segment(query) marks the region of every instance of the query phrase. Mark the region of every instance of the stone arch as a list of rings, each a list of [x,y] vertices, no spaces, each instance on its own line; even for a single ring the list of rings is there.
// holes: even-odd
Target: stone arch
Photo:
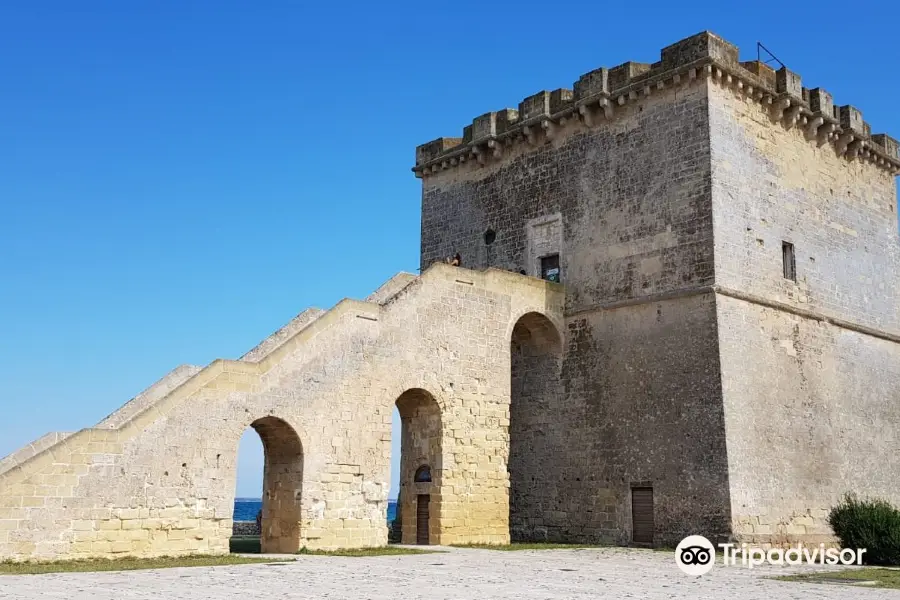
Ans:
[[[396,400],[401,422],[401,449],[398,503],[397,508],[401,531],[401,542],[407,544],[420,543],[439,544],[442,531],[440,513],[440,495],[443,459],[443,417],[440,405],[432,394],[422,388],[412,388],[403,392]],[[424,496],[428,496],[427,536],[416,535],[422,522],[417,516],[421,515],[420,504]],[[416,474],[423,465],[427,465],[430,471],[430,481],[416,481]]]
[[[441,379],[434,373],[419,373],[413,374],[398,372],[395,380],[387,387],[383,400],[390,406],[395,406],[399,409],[398,403],[401,398],[413,396],[418,393],[429,396],[436,404],[442,416],[448,414],[452,409],[451,401],[443,394],[435,390],[440,390],[444,387],[441,383]]]
[[[506,339],[512,338],[517,328],[521,329],[522,327],[540,332],[545,332],[549,337],[548,341],[553,344],[558,343],[562,345],[562,337],[561,333],[564,329],[563,323],[554,315],[545,313],[540,310],[533,307],[523,307],[514,312],[507,325],[505,335]]]
[[[565,457],[561,451],[568,433],[559,424],[566,422],[561,417],[562,407],[561,366],[563,340],[559,331],[550,318],[539,312],[527,312],[515,322],[510,337],[510,398],[509,421],[509,458],[507,464],[510,482],[509,493],[509,516],[510,538],[514,541],[530,541],[556,539],[548,516],[553,511],[557,488],[554,478],[557,473],[566,471]]]
[[[300,549],[301,533],[300,529],[304,455],[301,440],[295,429],[284,420],[271,415],[254,420],[250,425],[261,437],[264,453],[264,466],[262,500],[262,513],[260,537],[262,553],[294,553]]]

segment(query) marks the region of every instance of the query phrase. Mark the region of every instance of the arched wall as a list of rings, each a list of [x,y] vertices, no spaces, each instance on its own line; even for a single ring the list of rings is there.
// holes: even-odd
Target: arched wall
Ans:
[[[562,338],[556,327],[544,314],[530,311],[518,319],[512,331],[510,342],[509,460],[508,465],[510,484],[509,509],[509,527],[512,541],[535,541],[554,539],[551,513],[554,509],[554,498],[559,487],[554,484],[558,474],[566,470],[565,441],[567,432],[560,425],[559,410],[562,391],[560,375],[562,356]]]
[[[292,427],[284,421],[276,417],[268,416],[254,421],[251,425],[261,437],[264,450],[264,469],[262,498],[261,549],[263,553],[294,553],[301,548],[302,494],[303,480],[303,451],[301,441]]]
[[[442,531],[440,514],[441,504],[441,470],[443,462],[443,431],[441,410],[433,395],[423,389],[410,389],[401,394],[396,403],[401,419],[401,437],[400,488],[398,498],[398,516],[401,520],[402,543],[412,544],[417,542],[417,499],[419,495],[430,494],[429,513],[430,511],[428,543],[434,544],[439,543]],[[419,467],[426,464],[431,467],[431,482],[415,482],[415,475]]]
[[[156,402],[111,428],[84,430],[0,476],[0,517],[13,527],[0,532],[0,558],[41,559],[226,553],[232,533],[237,450],[241,434],[253,423],[261,433],[267,453],[266,480],[272,499],[266,513],[267,551],[368,547],[386,544],[392,412],[397,401],[426,442],[412,455],[408,478],[424,462],[432,467],[432,482],[416,484],[432,496],[429,542],[440,543],[508,543],[507,434],[509,402],[509,324],[514,315],[550,305],[562,306],[561,290],[511,273],[479,272],[439,265],[415,280],[397,297],[382,304],[344,301],[286,340],[258,362],[217,360]],[[59,481],[51,487],[36,482]]]

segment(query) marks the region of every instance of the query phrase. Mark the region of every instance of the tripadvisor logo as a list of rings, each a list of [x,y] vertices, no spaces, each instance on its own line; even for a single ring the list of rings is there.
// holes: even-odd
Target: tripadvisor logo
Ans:
[[[715,548],[709,540],[702,536],[696,535],[685,537],[678,545],[675,552],[677,565],[681,571],[689,575],[698,576],[708,573],[712,568],[715,562]]]
[[[727,566],[739,564],[748,568],[764,565],[794,565],[809,564],[832,565],[860,565],[866,549],[846,549],[826,548],[824,544],[812,548],[803,546],[802,543],[788,549],[774,548],[767,550],[760,548],[751,548],[745,543],[738,546],[733,543],[721,543],[717,545],[722,550],[722,563]],[[697,576],[708,573],[714,565],[716,552],[715,547],[706,537],[693,535],[683,539],[676,548],[675,555],[676,563],[680,570],[688,575]]]

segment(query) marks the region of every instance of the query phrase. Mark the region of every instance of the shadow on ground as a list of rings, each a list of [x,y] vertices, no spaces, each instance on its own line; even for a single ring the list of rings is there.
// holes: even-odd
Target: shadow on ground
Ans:
[[[230,553],[253,554],[257,554],[261,553],[261,544],[259,536],[232,536],[229,543]]]

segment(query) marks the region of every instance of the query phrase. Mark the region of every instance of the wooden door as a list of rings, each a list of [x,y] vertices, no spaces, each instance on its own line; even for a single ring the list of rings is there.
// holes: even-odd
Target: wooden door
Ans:
[[[653,487],[636,487],[631,489],[632,495],[632,510],[633,542],[641,544],[652,544],[654,535]]]
[[[417,495],[417,504],[416,521],[417,525],[416,534],[416,543],[420,545],[429,545],[429,513],[430,495],[424,494]]]

